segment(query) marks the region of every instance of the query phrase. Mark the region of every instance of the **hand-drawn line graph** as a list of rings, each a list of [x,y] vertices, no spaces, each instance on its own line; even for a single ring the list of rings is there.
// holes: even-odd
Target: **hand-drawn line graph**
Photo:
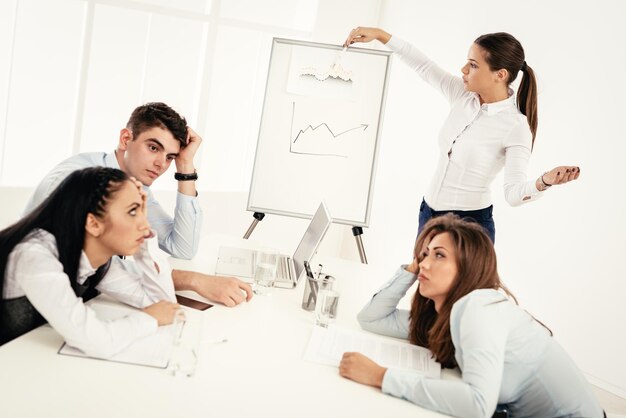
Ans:
[[[315,126],[310,124],[306,126],[306,128],[298,130],[298,131],[294,138],[290,138],[290,153],[306,155],[331,156],[346,158],[349,156],[333,152],[328,152],[309,150],[305,151],[303,150],[308,148],[319,149],[325,148],[333,150],[338,148],[333,146],[337,138],[349,132],[362,129],[364,131],[368,128],[369,124],[361,124],[338,133],[334,133],[327,123],[323,122]],[[303,147],[302,151],[294,150],[294,144],[308,133],[312,134],[320,128],[322,128],[317,135],[309,135],[309,138],[313,136],[313,140],[318,136],[318,144],[312,143],[310,139],[308,147]],[[292,102],[291,135],[293,135],[294,131],[293,127],[295,115],[295,102]]]

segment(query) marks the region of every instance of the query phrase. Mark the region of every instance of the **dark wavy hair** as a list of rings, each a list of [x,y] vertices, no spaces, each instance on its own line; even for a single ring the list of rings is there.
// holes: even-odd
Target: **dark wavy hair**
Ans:
[[[178,113],[166,104],[159,102],[151,102],[135,108],[130,117],[126,126],[133,134],[133,138],[135,138],[145,131],[155,127],[161,128],[170,131],[175,138],[181,143],[181,147],[185,147],[188,133],[187,121]]]
[[[101,218],[105,214],[107,203],[120,188],[124,181],[128,180],[128,176],[120,170],[111,168],[99,167],[92,167],[73,172],[37,207],[28,215],[19,221],[0,232],[0,296],[3,292],[6,268],[9,256],[13,249],[32,232],[38,228],[49,232],[55,237],[58,250],[58,257],[74,291],[78,295],[77,273],[85,239],[85,226],[87,217],[89,213]],[[96,273],[96,279],[102,277],[108,268],[109,263],[99,267]]]
[[[445,367],[451,368],[456,367],[455,352],[450,330],[450,315],[454,304],[464,296],[477,289],[501,289],[517,303],[515,298],[502,283],[497,272],[496,254],[492,243],[479,224],[462,220],[457,215],[447,214],[428,221],[416,242],[414,255],[418,262],[422,261],[424,257],[423,250],[435,236],[448,232],[453,243],[456,255],[457,273],[446,299],[437,313],[434,301],[421,295],[418,289],[413,298],[410,314],[409,338],[411,343],[428,348],[432,351],[436,359]]]
[[[504,32],[496,32],[498,33],[485,34],[478,37],[474,42],[485,51],[485,59],[491,70],[496,71],[500,69],[506,69],[509,74],[508,84],[512,83],[516,78],[519,71],[523,71],[523,76],[517,94],[517,105],[522,114],[526,116],[532,135],[532,144],[534,145],[538,124],[537,107],[537,84],[535,75],[533,69],[526,63],[524,50],[521,44],[516,38],[509,34]]]

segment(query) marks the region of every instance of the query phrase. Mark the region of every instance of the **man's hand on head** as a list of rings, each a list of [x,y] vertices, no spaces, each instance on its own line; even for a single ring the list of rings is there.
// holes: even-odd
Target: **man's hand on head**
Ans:
[[[190,174],[194,172],[194,158],[200,146],[202,139],[194,130],[188,127],[188,134],[185,146],[181,149],[176,158],[175,161],[177,172],[185,174]]]

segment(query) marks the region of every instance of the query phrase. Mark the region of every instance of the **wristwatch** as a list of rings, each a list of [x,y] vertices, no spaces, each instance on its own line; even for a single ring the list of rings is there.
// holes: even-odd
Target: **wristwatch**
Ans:
[[[174,178],[175,176],[175,180],[180,181],[194,181],[198,179],[198,176],[196,170],[194,170],[194,173],[187,174],[181,173],[176,172]]]

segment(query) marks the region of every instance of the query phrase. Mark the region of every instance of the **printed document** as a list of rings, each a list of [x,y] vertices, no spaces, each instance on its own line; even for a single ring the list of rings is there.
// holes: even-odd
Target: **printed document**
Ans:
[[[326,328],[315,326],[304,356],[305,360],[327,365],[338,366],[344,352],[360,352],[385,367],[394,367],[415,370],[430,378],[440,378],[441,372],[441,366],[432,358],[432,354],[428,349],[407,343],[373,335],[365,332],[330,326]]]
[[[174,331],[172,326],[160,326],[155,334],[140,339],[132,343],[121,352],[105,360],[124,363],[163,368],[167,366],[171,352],[173,343],[173,335]],[[133,311],[133,308],[112,301],[105,296],[101,296],[89,302],[89,306],[97,312],[99,318],[104,319],[114,319],[122,317]],[[63,343],[57,354],[81,357],[89,357],[80,350]]]

